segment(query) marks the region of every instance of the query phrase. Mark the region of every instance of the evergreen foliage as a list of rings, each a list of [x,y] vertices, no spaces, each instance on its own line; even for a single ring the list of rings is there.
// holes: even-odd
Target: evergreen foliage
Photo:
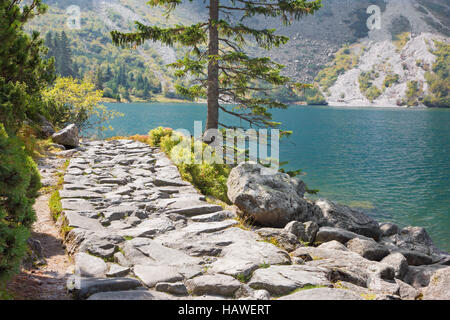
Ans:
[[[284,24],[288,25],[291,21],[316,12],[321,6],[321,1],[293,0],[286,1],[274,0],[265,0],[256,2],[251,0],[230,0],[229,6],[227,2],[216,0],[210,0],[207,6],[209,10],[209,20],[185,26],[181,24],[167,28],[145,25],[136,21],[137,31],[133,33],[111,32],[114,44],[126,47],[133,47],[141,45],[146,41],[158,41],[166,45],[180,45],[188,49],[184,57],[171,64],[179,77],[191,76],[195,79],[190,86],[177,85],[178,92],[192,99],[200,97],[207,98],[208,109],[207,114],[206,129],[217,129],[219,125],[228,126],[219,122],[219,112],[227,113],[237,117],[252,126],[261,127],[278,127],[279,123],[273,121],[269,108],[288,108],[285,104],[274,99],[267,93],[262,97],[252,97],[251,92],[266,91],[267,86],[290,86],[296,88],[303,88],[307,85],[292,82],[289,78],[280,74],[284,66],[274,62],[269,57],[250,57],[243,48],[251,40],[263,49],[270,49],[284,44],[290,39],[276,34],[274,29],[255,29],[243,23],[248,18],[258,15],[269,17],[280,17]],[[148,3],[153,6],[165,6],[167,16],[183,2],[182,0],[152,0]],[[232,103],[236,106],[231,110],[224,107],[224,103]]]
[[[35,214],[32,208],[37,191],[40,187],[39,176],[37,169],[31,157],[27,155],[24,149],[22,141],[18,138],[7,133],[2,123],[0,123],[0,289],[6,280],[19,270],[20,263],[27,250],[27,240],[30,235],[30,228],[35,219]]]

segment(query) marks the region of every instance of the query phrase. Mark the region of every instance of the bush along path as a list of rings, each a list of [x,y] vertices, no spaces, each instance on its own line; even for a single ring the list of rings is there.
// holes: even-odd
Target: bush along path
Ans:
[[[12,298],[17,299],[62,300],[71,299],[71,296],[67,294],[66,286],[67,280],[73,272],[73,266],[70,258],[66,252],[62,234],[59,226],[55,225],[54,217],[54,213],[51,208],[52,202],[52,193],[62,186],[62,177],[69,157],[73,154],[75,150],[69,150],[52,153],[48,152],[47,156],[39,160],[37,164],[41,177],[41,181],[43,186],[37,199],[33,207],[36,213],[36,221],[32,224],[31,237],[28,241],[29,252],[22,263],[22,268],[21,272],[10,280],[7,286],[8,292],[12,293]]]
[[[412,268],[401,253],[391,253],[373,239],[344,229],[320,226],[315,222],[290,222],[283,228],[262,228],[250,227],[237,217],[235,207],[225,210],[219,205],[209,203],[192,185],[182,180],[178,170],[165,155],[157,149],[136,141],[123,139],[119,140],[86,142],[71,160],[64,177],[64,184],[59,193],[62,211],[58,221],[64,233],[68,253],[73,256],[74,270],[67,283],[70,294],[77,299],[295,299],[415,299],[424,296],[422,286],[430,290],[431,284],[445,287],[448,282],[449,269],[445,264]],[[380,236],[380,228],[368,217],[361,217],[362,213],[354,216],[354,225],[361,221]],[[435,281],[430,279],[435,271],[444,273]],[[229,180],[229,188],[236,184],[241,182]],[[240,179],[231,174],[230,179]],[[318,245],[317,238],[324,244]]]

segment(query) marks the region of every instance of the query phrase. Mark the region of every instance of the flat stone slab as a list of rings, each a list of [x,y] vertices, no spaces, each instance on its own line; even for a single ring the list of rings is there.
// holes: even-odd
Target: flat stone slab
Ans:
[[[222,221],[226,219],[231,219],[237,217],[235,216],[237,215],[230,211],[219,211],[214,213],[199,215],[192,217],[192,221],[197,222],[217,222]]]
[[[152,265],[180,266],[187,265],[196,265],[200,262],[199,258],[192,257],[179,250],[173,249],[165,246],[153,240],[145,238],[135,238],[125,242],[122,248],[126,258],[135,264]]]
[[[162,282],[175,282],[183,280],[183,276],[179,273],[175,267],[161,266],[150,266],[136,265],[133,270],[134,274],[148,287],[154,287],[157,283]]]
[[[90,218],[85,217],[76,213],[70,212],[71,211],[68,211],[64,212],[65,219],[68,227],[79,228],[96,231],[100,231],[104,230],[104,228],[100,223],[98,220]]]
[[[220,231],[225,229],[231,227],[235,226],[239,224],[239,222],[235,220],[223,220],[225,221],[215,222],[203,222],[193,223],[188,226],[182,230],[183,232],[198,235],[204,233],[210,233]]]
[[[63,211],[64,210],[85,211],[92,211],[95,209],[92,204],[88,201],[84,199],[62,199],[61,202]]]
[[[107,265],[103,259],[81,252],[75,255],[75,274],[79,275],[83,277],[104,277],[107,270],[108,269]]]
[[[359,295],[349,290],[342,289],[326,288],[315,288],[313,289],[308,289],[299,291],[293,294],[288,295],[280,298],[277,300],[364,300],[361,295]]]
[[[83,190],[62,190],[59,192],[61,198],[77,198],[88,199],[103,198],[103,195],[99,193]]]
[[[249,283],[249,286],[254,289],[264,289],[275,295],[282,295],[307,286],[326,286],[331,285],[327,277],[328,273],[326,269],[301,265],[293,265],[289,266],[271,266],[268,268],[259,269],[255,271]]]
[[[240,288],[241,284],[238,280],[230,276],[218,274],[213,275],[206,275],[200,276],[190,280],[186,281],[186,286],[189,292],[195,295],[212,295],[227,296],[231,296]]]
[[[160,292],[156,292],[148,290],[131,290],[127,291],[122,291],[102,292],[91,295],[87,300],[168,300],[173,298],[166,294]]]
[[[168,214],[175,213],[187,216],[191,216],[200,215],[211,213],[224,210],[221,206],[217,205],[207,204],[202,204],[198,205],[175,209],[170,209],[165,213]]]
[[[117,291],[131,290],[141,286],[141,283],[137,279],[127,278],[84,278],[73,276],[68,280],[68,290],[74,294],[75,298],[80,299],[85,299],[92,295],[100,292]]]

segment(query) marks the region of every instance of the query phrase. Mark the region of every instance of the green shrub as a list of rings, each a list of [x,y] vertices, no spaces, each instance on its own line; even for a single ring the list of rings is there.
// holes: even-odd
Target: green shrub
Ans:
[[[27,250],[27,240],[30,235],[30,228],[35,219],[35,213],[32,207],[38,191],[40,187],[40,179],[36,166],[31,157],[26,154],[23,144],[20,139],[11,134],[8,135],[2,123],[0,123],[0,286],[15,273],[19,271],[20,263]]]
[[[450,107],[450,58],[450,44],[435,41],[437,49],[432,52],[432,53],[437,56],[436,60],[432,67],[432,71],[426,72],[425,77],[429,86],[429,93],[424,100],[424,104],[430,107]]]
[[[376,74],[373,70],[369,72],[362,72],[359,77],[358,79],[361,93],[366,96],[366,98],[370,100],[372,102],[379,97],[382,93],[377,87],[373,85],[372,81],[376,78]]]
[[[423,92],[422,87],[419,83],[418,81],[408,81],[407,84],[406,98],[404,99],[402,103],[403,105],[412,106],[416,106],[420,103],[420,98]]]
[[[154,129],[149,132],[149,143],[150,145],[155,147],[160,146],[161,139],[166,136],[169,136],[169,138],[172,134],[172,129],[168,128],[159,127]]]
[[[394,84],[398,83],[399,79],[399,75],[397,74],[390,74],[386,75],[386,76],[383,84],[385,88],[389,88],[390,87]]]
[[[340,75],[353,68],[358,64],[359,60],[359,56],[353,54],[349,47],[345,47],[336,53],[335,58],[330,66],[327,67],[320,71],[315,79],[319,84],[324,91],[325,91],[332,87],[337,80]]]
[[[227,194],[227,188],[226,184],[231,168],[230,166],[225,164],[207,163],[203,162],[199,164],[194,164],[194,144],[202,143],[202,151],[209,147],[203,143],[192,139],[190,152],[186,155],[187,148],[176,148],[185,138],[179,135],[173,134],[173,130],[166,128],[159,127],[149,132],[149,143],[153,146],[158,146],[174,161],[178,168],[183,179],[190,182],[205,195],[211,196],[226,203],[230,203]],[[192,160],[190,164],[182,161],[176,161],[187,157]]]

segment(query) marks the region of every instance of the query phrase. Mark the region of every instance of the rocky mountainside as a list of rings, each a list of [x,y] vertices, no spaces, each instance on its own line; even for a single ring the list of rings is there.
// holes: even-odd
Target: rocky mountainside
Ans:
[[[436,7],[437,2],[415,1],[387,1],[385,9],[381,14],[381,28],[369,31],[367,35],[349,47],[336,53],[332,62],[318,74],[318,81],[329,103],[335,105],[374,106],[415,106],[420,105],[448,107],[450,103],[448,96],[449,81],[447,77],[448,73],[449,33],[448,22],[432,9],[441,8],[441,12],[448,12],[449,6]],[[440,91],[436,88],[441,86]]]
[[[450,33],[450,6],[446,0],[323,0],[323,6],[316,15],[306,17],[286,27],[277,19],[256,17],[245,21],[253,26],[263,28],[272,27],[291,38],[287,45],[267,53],[248,45],[248,50],[255,55],[269,55],[286,66],[285,73],[296,80],[310,83],[317,81],[327,101],[332,104],[371,105],[393,105],[404,104],[420,105],[429,92],[430,81],[426,79],[425,73],[431,70],[437,57],[429,51],[435,48],[434,39],[448,44]],[[175,60],[183,51],[178,48],[171,48],[150,42],[135,50],[120,50],[112,45],[109,32],[115,30],[130,31],[134,29],[134,21],[163,26],[192,23],[204,19],[207,13],[203,0],[195,0],[182,5],[167,20],[163,15],[163,9],[151,7],[144,2],[135,0],[85,0],[76,2],[81,9],[81,29],[69,29],[66,24],[68,17],[66,10],[73,2],[66,0],[45,0],[50,7],[49,13],[37,19],[31,27],[45,34],[49,31],[65,30],[71,40],[76,63],[81,67],[81,74],[92,73],[100,66],[104,71],[111,66],[114,74],[120,65],[124,66],[131,79],[141,73],[153,83],[160,83],[163,90],[172,90],[176,80],[165,65]],[[336,61],[342,58],[341,51],[344,46],[351,46],[355,62],[341,67]],[[380,27],[370,31],[366,22],[377,11],[367,11],[370,6],[379,7]],[[387,77],[392,84],[384,90],[383,84]],[[335,70],[325,70],[335,65],[340,67]],[[373,76],[364,74],[373,71]],[[407,90],[413,91],[408,97]],[[448,87],[448,81],[443,84]]]

